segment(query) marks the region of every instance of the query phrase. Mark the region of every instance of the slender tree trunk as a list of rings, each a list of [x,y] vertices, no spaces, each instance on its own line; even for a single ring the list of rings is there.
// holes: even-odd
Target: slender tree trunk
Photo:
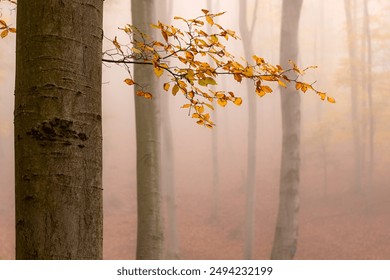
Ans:
[[[156,82],[154,73],[152,68],[139,65],[134,65],[134,77],[136,82],[142,86],[144,90],[154,93],[152,100],[147,100],[141,97],[135,96],[136,131],[137,153],[137,208],[138,212],[137,235],[137,246],[136,259],[161,259],[163,251],[163,232],[161,212],[160,168],[160,134],[159,127],[160,123],[159,96],[155,87]],[[143,33],[153,35],[153,31],[149,24],[155,19],[155,2],[152,0],[132,0],[132,14],[133,24]],[[140,90],[139,86],[136,86],[136,90]],[[141,41],[141,38],[135,38]]]
[[[212,186],[212,198],[211,219],[210,217],[211,222],[215,222],[218,220],[219,208],[219,198],[220,194],[219,185],[219,169],[218,148],[219,144],[218,129],[215,129],[212,134],[212,167],[213,171]],[[215,123],[218,123],[218,113],[215,109],[212,113],[212,118]],[[207,0],[206,6],[208,11],[213,12],[212,2],[211,0]],[[210,26],[208,25],[208,29],[207,33],[211,32]]]
[[[356,61],[357,61],[355,34],[356,34],[352,17],[352,11],[351,4],[350,0],[344,0],[346,17],[347,21],[347,27],[348,45],[350,65],[350,77],[351,99],[351,117],[353,137],[354,155],[354,188],[357,192],[361,190],[361,153],[360,149],[361,145],[360,136],[360,127],[358,117],[359,117],[358,106],[358,99],[357,92],[358,94],[357,83],[358,80],[356,68],[357,69]]]
[[[364,0],[364,31],[366,40],[367,48],[367,66],[364,68],[367,69],[366,77],[365,78],[367,82],[368,108],[368,126],[369,144],[368,153],[369,151],[368,160],[368,185],[371,189],[372,185],[373,170],[374,162],[374,117],[373,113],[372,82],[372,43],[370,25],[370,20],[368,8],[368,1]]]
[[[102,22],[103,0],[58,1],[54,0],[18,1],[17,24],[15,111],[15,172],[16,214],[16,259],[102,259],[102,254],[102,136],[101,113],[101,86]]]
[[[255,206],[255,188],[256,166],[256,154],[257,132],[257,118],[256,95],[252,93],[252,88],[251,84],[247,82],[248,104],[248,131],[247,154],[247,174],[245,190],[246,190],[245,225],[244,257],[244,259],[252,259],[253,255],[253,243],[255,228],[254,224],[255,218],[254,212]],[[245,57],[249,59],[254,53],[252,41],[254,31],[254,27],[256,19],[256,13],[258,2],[257,0],[256,1],[255,9],[253,11],[252,23],[250,27],[248,27],[246,17],[247,19],[247,2],[243,1],[240,5],[239,12],[240,10],[239,22],[240,30],[243,37]]]
[[[166,220],[165,239],[166,243],[165,247],[164,258],[171,259],[180,259],[179,238],[177,230],[176,201],[174,171],[174,150],[172,126],[170,113],[169,98],[169,94],[164,94],[161,98],[161,121],[162,127],[161,131],[162,137],[162,156],[161,161],[164,163],[161,167],[161,176],[162,192],[164,193],[164,197],[166,209]],[[161,19],[168,23],[171,18],[172,8],[172,0],[161,0],[157,2],[158,8]]]
[[[299,198],[298,194],[300,174],[300,127],[301,123],[300,102],[300,95],[294,89],[288,88],[281,91],[282,127],[283,131],[282,150],[282,157],[280,183],[280,190],[279,207],[275,234],[271,257],[271,259],[293,259],[297,248]],[[282,64],[286,69],[286,62],[290,59],[297,62],[299,45],[298,40],[299,20],[303,0],[283,0],[282,15],[281,40],[280,59]]]

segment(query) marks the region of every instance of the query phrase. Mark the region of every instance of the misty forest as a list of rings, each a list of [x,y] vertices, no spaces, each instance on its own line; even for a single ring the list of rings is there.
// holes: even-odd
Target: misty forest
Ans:
[[[0,259],[390,259],[390,182],[389,178],[390,152],[390,2],[385,0],[180,0],[50,0],[20,1],[0,0],[0,191]]]

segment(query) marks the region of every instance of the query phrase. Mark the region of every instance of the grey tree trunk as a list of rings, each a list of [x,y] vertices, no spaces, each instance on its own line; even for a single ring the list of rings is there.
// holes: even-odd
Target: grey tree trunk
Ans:
[[[102,202],[102,151],[101,94],[102,22],[103,0],[58,1],[54,0],[18,1],[17,23],[15,105],[14,121],[15,125],[15,183],[16,205],[16,259],[102,259],[102,227],[103,223]]]
[[[282,129],[282,157],[281,168],[279,205],[276,228],[271,256],[271,259],[293,259],[297,248],[298,228],[299,192],[298,193],[300,174],[300,127],[301,123],[300,102],[300,94],[293,89],[290,88],[286,89],[281,89]],[[286,63],[289,59],[297,62],[299,45],[298,40],[299,20],[303,0],[283,0],[282,15],[281,38],[280,58],[282,66],[287,67]]]
[[[156,82],[152,67],[147,67],[140,65],[134,65],[134,77],[136,82],[145,88],[143,89],[153,93],[153,100],[147,100],[141,97],[135,96],[136,137],[137,149],[137,208],[138,212],[137,233],[137,244],[136,259],[161,259],[163,251],[163,231],[161,215],[160,166],[160,134],[159,127],[160,123],[159,96],[155,87]],[[150,23],[155,19],[155,2],[152,0],[132,0],[132,14],[133,24],[142,32],[152,36],[154,30],[150,27]],[[140,90],[138,85],[135,90]]]
[[[355,37],[356,33],[353,20],[352,13],[352,9],[350,0],[344,0],[345,11],[346,15],[347,25],[348,47],[350,64],[350,78],[351,100],[351,118],[353,137],[353,143],[354,149],[353,153],[354,163],[354,184],[353,189],[357,191],[361,191],[361,161],[361,150],[360,127],[360,123],[358,119],[359,115],[358,106],[358,92],[357,83],[358,79],[356,70],[359,65],[356,65],[357,59],[357,52],[356,54],[357,45],[355,41]]]
[[[165,246],[164,258],[169,259],[180,259],[179,238],[177,230],[176,203],[176,197],[174,173],[174,147],[172,133],[172,127],[169,102],[169,95],[168,93],[161,96],[161,118],[162,150],[161,152],[162,156],[161,161],[164,163],[161,167],[161,177],[162,191],[164,194],[164,198],[166,206],[166,216],[165,241],[166,245]],[[160,18],[165,22],[169,22],[172,16],[172,12],[173,0],[161,0],[157,2]]]
[[[255,229],[254,223],[255,219],[254,211],[255,207],[255,188],[256,166],[256,154],[257,132],[257,117],[256,96],[253,92],[252,85],[247,81],[248,105],[248,129],[247,152],[247,171],[245,191],[246,191],[245,218],[245,229],[244,252],[244,259],[252,259],[253,255],[253,248]],[[247,2],[243,1],[240,5],[239,12],[240,10],[239,22],[240,30],[244,45],[244,53],[246,58],[249,59],[254,53],[252,41],[254,30],[258,0],[253,11],[252,24],[248,28],[247,21]]]

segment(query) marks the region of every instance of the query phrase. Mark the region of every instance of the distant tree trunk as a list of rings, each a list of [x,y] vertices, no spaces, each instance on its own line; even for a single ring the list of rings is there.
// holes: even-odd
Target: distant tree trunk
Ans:
[[[372,42],[370,26],[370,18],[368,8],[368,1],[364,0],[364,31],[366,40],[367,48],[367,66],[363,68],[367,70],[365,79],[367,82],[367,89],[366,87],[368,98],[368,124],[369,144],[368,153],[369,151],[368,160],[368,185],[371,189],[372,185],[373,170],[374,162],[374,123],[372,89]]]
[[[351,100],[351,119],[353,136],[354,156],[354,188],[357,192],[361,190],[361,153],[360,126],[358,118],[359,117],[358,106],[358,91],[357,84],[358,78],[356,69],[358,68],[356,64],[357,58],[356,50],[355,31],[354,24],[352,16],[352,9],[350,0],[344,0],[347,25],[348,47],[349,52],[350,68],[350,78]]]
[[[170,113],[169,98],[169,94],[166,95],[161,97],[161,118],[162,130],[161,128],[162,136],[162,162],[161,171],[162,189],[164,194],[166,206],[166,225],[165,238],[166,244],[164,258],[171,259],[180,259],[179,240],[177,229],[176,204],[176,198],[174,174],[174,147],[172,133],[173,135]],[[164,21],[169,22],[172,11],[172,0],[161,0],[157,2],[160,16]]]
[[[212,134],[212,167],[213,171],[212,192],[212,198],[211,221],[215,223],[218,219],[219,209],[219,197],[220,193],[219,188],[219,167],[218,150],[219,142],[218,133],[218,129],[215,129]],[[215,109],[212,113],[213,122],[218,123],[218,114]],[[212,14],[212,4],[211,0],[207,0],[207,8]],[[209,31],[206,33],[211,33],[210,28],[208,25]]]
[[[255,228],[254,223],[255,219],[254,215],[255,203],[255,188],[256,166],[256,154],[257,132],[257,118],[256,95],[252,93],[252,85],[247,82],[248,104],[248,124],[247,155],[247,174],[245,190],[246,190],[245,219],[245,229],[244,252],[244,259],[252,259],[253,255],[254,231]],[[256,1],[255,9],[253,11],[252,23],[249,28],[247,24],[247,1],[243,1],[240,5],[239,12],[239,24],[242,38],[243,38],[244,53],[246,58],[249,59],[254,53],[252,40],[254,32],[254,27],[256,19],[256,13],[258,2],[257,0]]]
[[[159,127],[160,123],[159,100],[159,94],[154,94],[152,100],[147,100],[141,97],[135,96],[136,132],[137,154],[137,208],[138,212],[137,235],[137,246],[136,259],[161,259],[163,251],[163,231],[161,215],[161,202],[160,179],[159,175],[160,169],[160,136]],[[152,0],[132,0],[132,13],[133,25],[137,27],[140,31],[146,34],[154,34],[150,24],[155,18],[155,2]],[[140,65],[134,65],[134,78],[137,83],[144,87],[144,90],[154,93],[158,92],[154,86],[156,83],[152,67],[147,67]],[[136,86],[136,90],[140,90],[139,86]]]
[[[293,259],[297,248],[298,226],[299,195],[300,163],[300,126],[301,122],[300,103],[300,95],[293,89],[290,88],[281,90],[282,128],[283,131],[281,172],[280,181],[280,190],[279,207],[275,234],[271,257],[271,259]],[[283,0],[282,15],[281,38],[280,58],[282,66],[287,67],[286,63],[289,59],[297,62],[299,45],[298,40],[299,20],[303,0]]]
[[[15,174],[16,214],[16,259],[102,259],[103,226],[102,199],[102,150],[101,97],[102,22],[103,0],[60,1],[52,0],[36,0],[34,1],[18,1],[17,23],[15,105],[14,121],[15,125]]]

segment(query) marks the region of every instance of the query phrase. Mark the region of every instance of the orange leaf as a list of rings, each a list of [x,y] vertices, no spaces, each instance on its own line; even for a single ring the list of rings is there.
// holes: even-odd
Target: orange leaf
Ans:
[[[2,37],[0,38],[5,38],[8,34],[10,32],[6,29],[7,30],[2,31],[0,35]]]
[[[124,82],[129,85],[133,85],[136,83],[131,79],[125,79]]]

